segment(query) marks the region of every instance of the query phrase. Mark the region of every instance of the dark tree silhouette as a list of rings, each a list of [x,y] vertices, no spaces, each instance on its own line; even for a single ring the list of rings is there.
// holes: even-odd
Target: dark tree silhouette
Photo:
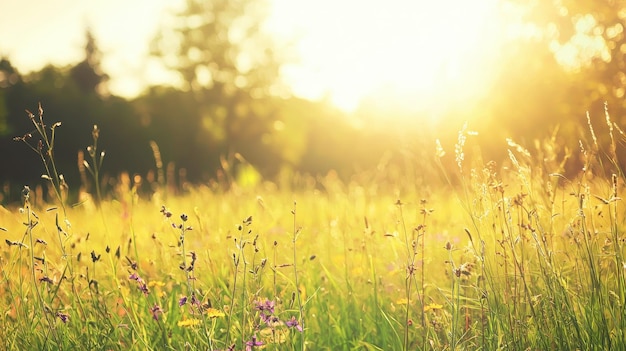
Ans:
[[[95,93],[99,95],[107,95],[106,83],[108,80],[108,75],[102,72],[101,66],[101,60],[102,54],[97,45],[95,38],[90,30],[86,30],[85,59],[70,69],[70,75],[80,90],[85,93]]]

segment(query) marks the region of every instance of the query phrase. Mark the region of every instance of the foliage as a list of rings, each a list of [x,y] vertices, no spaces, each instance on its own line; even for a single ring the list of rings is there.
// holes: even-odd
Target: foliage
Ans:
[[[85,59],[70,69],[69,74],[80,90],[87,93],[106,94],[106,88],[105,84],[108,78],[108,76],[102,72],[100,65],[102,54],[99,49],[92,33],[88,29],[86,33],[85,55]]]
[[[213,153],[226,153],[233,149],[241,153],[247,153],[248,149],[268,149],[260,140],[269,132],[274,121],[275,101],[268,99],[271,90],[277,90],[280,62],[276,55],[272,40],[261,30],[267,5],[264,1],[205,1],[187,0],[182,11],[171,18],[172,25],[163,30],[154,42],[154,54],[166,65],[180,76],[183,83],[182,90],[186,92],[188,103],[191,108],[191,127],[195,132],[196,143],[201,144],[206,140],[217,148]]]
[[[575,0],[535,2],[531,4],[519,4],[526,9],[525,22],[534,26],[543,33],[543,46],[550,49],[554,57],[568,74],[566,84],[554,84],[555,87],[564,88],[570,97],[567,101],[569,109],[563,112],[570,116],[579,111],[591,111],[592,121],[599,127],[603,125],[603,112],[605,103],[609,104],[618,123],[623,124],[623,117],[626,106],[623,98],[625,94],[624,86],[626,70],[624,62],[626,39],[624,32],[625,7],[623,2],[606,0],[591,2]],[[602,133],[603,138],[609,133]],[[544,72],[550,72],[547,68]]]

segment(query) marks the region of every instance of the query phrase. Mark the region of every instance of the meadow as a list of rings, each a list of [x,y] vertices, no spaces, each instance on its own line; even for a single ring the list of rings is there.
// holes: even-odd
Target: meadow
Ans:
[[[554,137],[537,143],[530,150],[510,140],[501,146],[508,149],[509,158],[503,165],[484,161],[470,144],[480,137],[463,128],[452,151],[433,144],[432,158],[399,170],[380,168],[341,182],[332,172],[322,178],[294,174],[284,185],[268,182],[195,185],[175,194],[159,176],[149,184],[150,194],[145,194],[146,177],[121,176],[110,190],[100,191],[102,168],[106,166],[97,145],[97,127],[84,166],[92,181],[75,204],[66,202],[67,186],[54,164],[55,127],[45,127],[42,114],[29,116],[38,132],[16,139],[29,145],[42,162],[48,187],[24,188],[22,205],[0,209],[0,233],[4,239],[0,256],[0,340],[5,350],[432,350],[613,350],[626,349],[626,308],[623,193],[625,180],[617,157],[624,135],[607,114],[608,142],[599,142],[589,123],[589,142],[560,146]],[[582,167],[574,176],[564,174],[564,164],[570,159],[580,159]],[[423,174],[439,174],[440,179],[430,179]]]

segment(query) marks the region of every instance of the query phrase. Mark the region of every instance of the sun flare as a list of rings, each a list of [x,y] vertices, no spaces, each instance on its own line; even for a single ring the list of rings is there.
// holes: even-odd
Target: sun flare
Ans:
[[[426,1],[396,0],[384,2],[374,1],[344,0],[340,1],[322,0],[313,2],[284,0],[274,0],[273,26],[283,33],[297,33],[297,48],[301,61],[296,65],[288,66],[284,71],[287,80],[297,94],[314,98],[327,97],[344,110],[354,110],[364,98],[379,100],[381,104],[427,105],[441,99],[443,95],[468,93],[467,84],[478,84],[481,80],[479,71],[485,68],[485,57],[494,50],[495,32],[496,0],[473,2],[460,0]]]
[[[267,30],[279,40],[292,46],[297,60],[282,67],[282,77],[297,96],[314,99],[326,98],[345,111],[353,111],[364,101],[388,111],[390,107],[416,111],[431,111],[451,102],[462,102],[477,96],[485,85],[502,37],[499,13],[500,0],[465,1],[459,0],[428,1],[424,0],[269,0]],[[83,15],[91,25],[106,54],[102,66],[111,75],[110,88],[113,93],[135,97],[148,84],[173,84],[173,77],[142,58],[148,51],[148,45],[166,11],[175,9],[184,1],[160,0],[153,2],[142,0],[127,6],[123,17],[114,12],[120,7],[102,2],[88,6],[74,6],[72,12],[58,18],[65,25],[56,27],[54,32],[30,26],[25,21],[14,21],[20,8],[8,9],[3,26],[32,38],[56,35],[38,46],[39,55],[31,55],[30,42],[22,37],[8,38],[2,49],[11,54],[14,60],[27,71],[43,65],[52,57],[55,63],[80,58],[81,29],[85,22],[65,20]],[[109,25],[112,15],[124,24],[116,30]],[[148,14],[144,8],[148,2],[151,10]],[[70,4],[76,0],[64,0]]]

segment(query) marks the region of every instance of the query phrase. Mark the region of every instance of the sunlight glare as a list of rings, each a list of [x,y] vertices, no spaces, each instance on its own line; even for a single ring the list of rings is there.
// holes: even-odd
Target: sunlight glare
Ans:
[[[483,0],[479,1],[451,0],[428,1],[424,0],[268,0],[272,6],[266,29],[275,36],[279,44],[292,44],[297,61],[283,65],[281,75],[296,96],[312,99],[327,99],[345,111],[354,111],[365,99],[380,106],[399,105],[420,111],[437,108],[441,105],[467,100],[478,94],[487,82],[501,35],[497,16],[499,0]],[[84,25],[90,25],[104,54],[102,67],[111,77],[109,87],[113,93],[128,97],[137,96],[148,84],[163,84],[176,85],[176,77],[165,72],[153,59],[146,59],[151,38],[157,33],[167,11],[180,7],[184,0],[138,0],[129,4],[124,3],[125,12],[118,13],[122,0],[96,1],[87,5],[76,0],[61,0],[73,11],[61,12],[58,17],[45,18],[49,11],[36,5],[37,0],[25,0],[24,4],[41,10],[31,14],[30,20],[45,22],[48,26],[31,26],[18,15],[22,9],[18,5],[7,7],[0,28],[22,34],[9,37],[0,48],[0,53],[10,54],[12,61],[24,71],[34,70],[48,63],[63,64],[80,60],[84,38]],[[116,18],[115,26],[111,26],[111,18]],[[33,47],[39,53],[33,56]]]
[[[476,82],[477,75],[476,68],[483,66],[484,57],[493,49],[493,31],[497,0],[474,2],[459,0],[427,1],[395,0],[389,1],[329,0],[309,1],[274,0],[273,27],[279,33],[295,33],[300,63],[285,68],[283,73],[296,94],[314,98],[328,97],[340,108],[350,111],[355,109],[363,98],[369,96],[384,86],[390,87],[411,100],[429,101],[471,82]]]

